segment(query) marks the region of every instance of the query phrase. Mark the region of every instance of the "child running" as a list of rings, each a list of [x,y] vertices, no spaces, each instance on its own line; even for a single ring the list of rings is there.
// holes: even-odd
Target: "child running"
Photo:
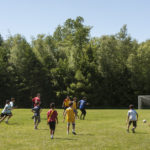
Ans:
[[[64,122],[66,115],[67,117],[67,134],[69,134],[70,124],[71,122],[72,124],[72,132],[75,136],[76,135],[75,128],[75,114],[72,107],[73,107],[73,102],[69,102],[69,108],[66,109],[64,114],[64,118],[63,122]]]
[[[6,103],[4,109],[3,109],[0,117],[0,123],[7,118],[7,120],[5,122],[8,123],[8,120],[11,118],[12,115],[11,110],[12,108],[10,104],[10,100],[6,100]],[[8,118],[7,117],[8,117]]]
[[[133,125],[132,132],[135,133],[135,129],[137,125],[138,115],[138,114],[134,109],[134,105],[130,104],[132,105],[129,105],[129,109],[131,110],[128,111],[127,120],[127,125],[128,123],[127,128],[127,132],[129,132],[129,128],[132,123]]]
[[[38,129],[38,126],[41,120],[40,117],[41,109],[39,101],[38,103],[37,101],[36,105],[32,110],[32,111],[34,114],[34,129]]]
[[[86,114],[86,109],[85,111],[86,105],[90,105],[89,104],[88,102],[87,104],[86,97],[82,97],[84,98],[82,99],[78,102],[79,108],[81,112],[80,119],[83,119],[84,121]]]
[[[58,124],[58,116],[57,118],[58,114],[57,111],[55,109],[55,103],[51,103],[50,106],[51,109],[47,112],[47,122],[49,126],[50,130],[51,139],[55,138],[54,137],[54,135],[56,123]]]

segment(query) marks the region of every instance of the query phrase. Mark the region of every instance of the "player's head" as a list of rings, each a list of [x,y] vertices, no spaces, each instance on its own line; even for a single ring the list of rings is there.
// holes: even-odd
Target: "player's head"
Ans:
[[[11,99],[12,102],[15,102],[15,98],[13,96]]]
[[[69,106],[72,107],[73,106],[73,102],[71,102],[73,101],[69,102]]]
[[[10,100],[6,100],[6,104],[9,104],[10,102]]]
[[[131,103],[129,106],[129,109],[133,109],[134,107],[133,103],[132,105]]]
[[[69,99],[71,98],[67,95],[67,97],[65,98]]]
[[[73,101],[76,101],[78,99],[75,97],[74,96]]]
[[[51,103],[50,106],[50,108],[54,109],[55,107],[55,103]]]
[[[37,97],[41,98],[40,97],[40,93],[37,93]]]

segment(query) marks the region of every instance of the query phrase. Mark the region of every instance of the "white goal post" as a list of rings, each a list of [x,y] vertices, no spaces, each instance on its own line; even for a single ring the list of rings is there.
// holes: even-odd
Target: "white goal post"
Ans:
[[[143,108],[147,109],[150,108],[150,95],[139,95],[138,98],[138,109],[145,109]]]

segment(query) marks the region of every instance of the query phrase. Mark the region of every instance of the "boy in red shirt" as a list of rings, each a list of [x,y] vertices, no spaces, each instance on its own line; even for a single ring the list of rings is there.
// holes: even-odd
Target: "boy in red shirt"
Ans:
[[[33,108],[37,106],[39,104],[40,106],[41,102],[40,97],[40,93],[37,93],[37,96],[32,99],[33,107]],[[32,119],[34,119],[34,116],[32,116]]]
[[[47,112],[47,121],[49,125],[51,137],[52,140],[54,135],[56,123],[58,124],[58,116],[57,118],[58,114],[56,110],[54,110],[55,106],[55,103],[51,103],[50,106],[51,109]]]

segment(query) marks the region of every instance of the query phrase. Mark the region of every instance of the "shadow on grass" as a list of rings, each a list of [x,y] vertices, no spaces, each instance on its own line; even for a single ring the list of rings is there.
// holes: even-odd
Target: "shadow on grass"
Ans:
[[[43,129],[37,129],[40,130],[50,130],[45,128]]]
[[[68,140],[73,141],[78,139],[67,138],[63,138],[57,137],[53,139],[60,140]]]
[[[41,120],[47,120],[47,118],[41,118]]]
[[[20,124],[16,122],[12,123],[9,122],[7,125],[20,125]]]
[[[94,134],[90,134],[90,133],[85,134],[81,133],[82,134],[77,134],[77,135],[90,136],[94,136]]]
[[[135,132],[135,134],[147,134],[149,133],[143,132]]]

